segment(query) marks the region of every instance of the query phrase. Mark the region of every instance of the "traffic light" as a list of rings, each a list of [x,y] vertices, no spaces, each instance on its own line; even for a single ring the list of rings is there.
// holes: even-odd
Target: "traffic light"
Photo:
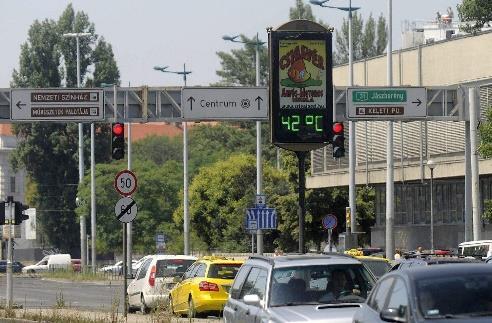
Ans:
[[[336,158],[340,158],[345,156],[345,151],[344,144],[345,140],[344,133],[344,127],[343,123],[339,122],[335,122],[337,123],[334,123],[332,128],[333,132],[332,144],[333,148],[333,157]]]
[[[29,216],[23,212],[29,208],[29,206],[28,205],[24,205],[20,202],[15,202],[15,210],[14,212],[15,216],[15,220],[14,224],[17,225],[21,224],[23,221],[29,219]]]
[[[0,225],[4,225],[5,223],[5,207],[6,203],[4,202],[0,202]]]
[[[125,150],[124,129],[124,124],[122,123],[112,123],[112,140],[111,147],[112,155],[112,159],[117,160],[123,159],[124,157]]]

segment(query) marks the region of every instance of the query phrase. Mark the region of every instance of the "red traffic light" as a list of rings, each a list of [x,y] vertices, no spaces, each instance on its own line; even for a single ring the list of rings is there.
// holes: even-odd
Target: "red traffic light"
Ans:
[[[122,136],[124,133],[124,125],[121,123],[114,123],[112,127],[112,131],[115,136]]]
[[[344,129],[343,123],[334,123],[333,126],[333,133],[335,134],[339,134],[343,133]]]

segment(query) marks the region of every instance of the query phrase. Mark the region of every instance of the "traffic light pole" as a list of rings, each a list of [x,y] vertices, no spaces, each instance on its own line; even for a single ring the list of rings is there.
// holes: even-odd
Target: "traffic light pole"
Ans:
[[[12,224],[14,220],[14,205],[12,196],[8,196],[7,200],[8,204],[8,217],[6,216],[9,220],[8,228],[9,232],[7,254],[7,284],[6,297],[7,307],[11,310],[13,303],[13,278],[12,274],[13,254],[13,245],[12,240],[13,230],[13,226]]]
[[[305,217],[306,210],[305,207],[305,160],[307,152],[305,151],[295,151],[298,158],[298,173],[299,171],[298,178],[298,195],[299,205],[298,209],[299,229],[299,248],[298,253],[304,253],[305,251],[304,237]]]

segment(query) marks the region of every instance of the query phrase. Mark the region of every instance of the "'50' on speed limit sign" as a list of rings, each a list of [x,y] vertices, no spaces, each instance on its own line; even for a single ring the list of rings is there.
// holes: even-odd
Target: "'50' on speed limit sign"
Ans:
[[[114,182],[114,186],[116,190],[119,194],[124,196],[128,196],[133,194],[137,188],[137,179],[134,173],[129,170],[123,170],[118,173],[115,178]]]

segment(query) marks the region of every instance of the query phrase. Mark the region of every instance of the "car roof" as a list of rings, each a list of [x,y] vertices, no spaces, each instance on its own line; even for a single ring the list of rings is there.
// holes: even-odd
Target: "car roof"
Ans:
[[[389,260],[385,258],[380,257],[368,256],[356,256],[356,258],[361,260],[378,261],[385,262],[389,263]]]
[[[488,265],[484,263],[479,263],[475,264],[445,264],[438,266],[423,266],[406,269],[399,271],[402,274],[407,275],[410,279],[415,280],[430,278],[436,278],[454,276],[462,276],[468,274],[488,274],[492,275],[492,266]],[[397,273],[398,271],[393,272]]]
[[[244,263],[244,260],[239,259],[235,259],[223,257],[215,256],[206,256],[199,258],[197,261],[211,264],[215,263],[226,264],[240,264]]]
[[[418,262],[425,262],[429,264],[450,263],[477,263],[482,262],[478,260],[473,258],[453,257],[432,256],[428,256],[426,257],[418,257],[406,258],[401,260],[401,263]]]
[[[152,255],[152,258],[156,260],[175,259],[193,260],[197,260],[197,257],[193,256],[185,255]]]
[[[265,261],[276,268],[299,266],[321,265],[352,264],[361,264],[361,262],[355,258],[351,256],[342,254],[332,253],[325,254],[299,254],[285,255],[273,257],[255,256],[251,256],[247,262],[265,262]]]

